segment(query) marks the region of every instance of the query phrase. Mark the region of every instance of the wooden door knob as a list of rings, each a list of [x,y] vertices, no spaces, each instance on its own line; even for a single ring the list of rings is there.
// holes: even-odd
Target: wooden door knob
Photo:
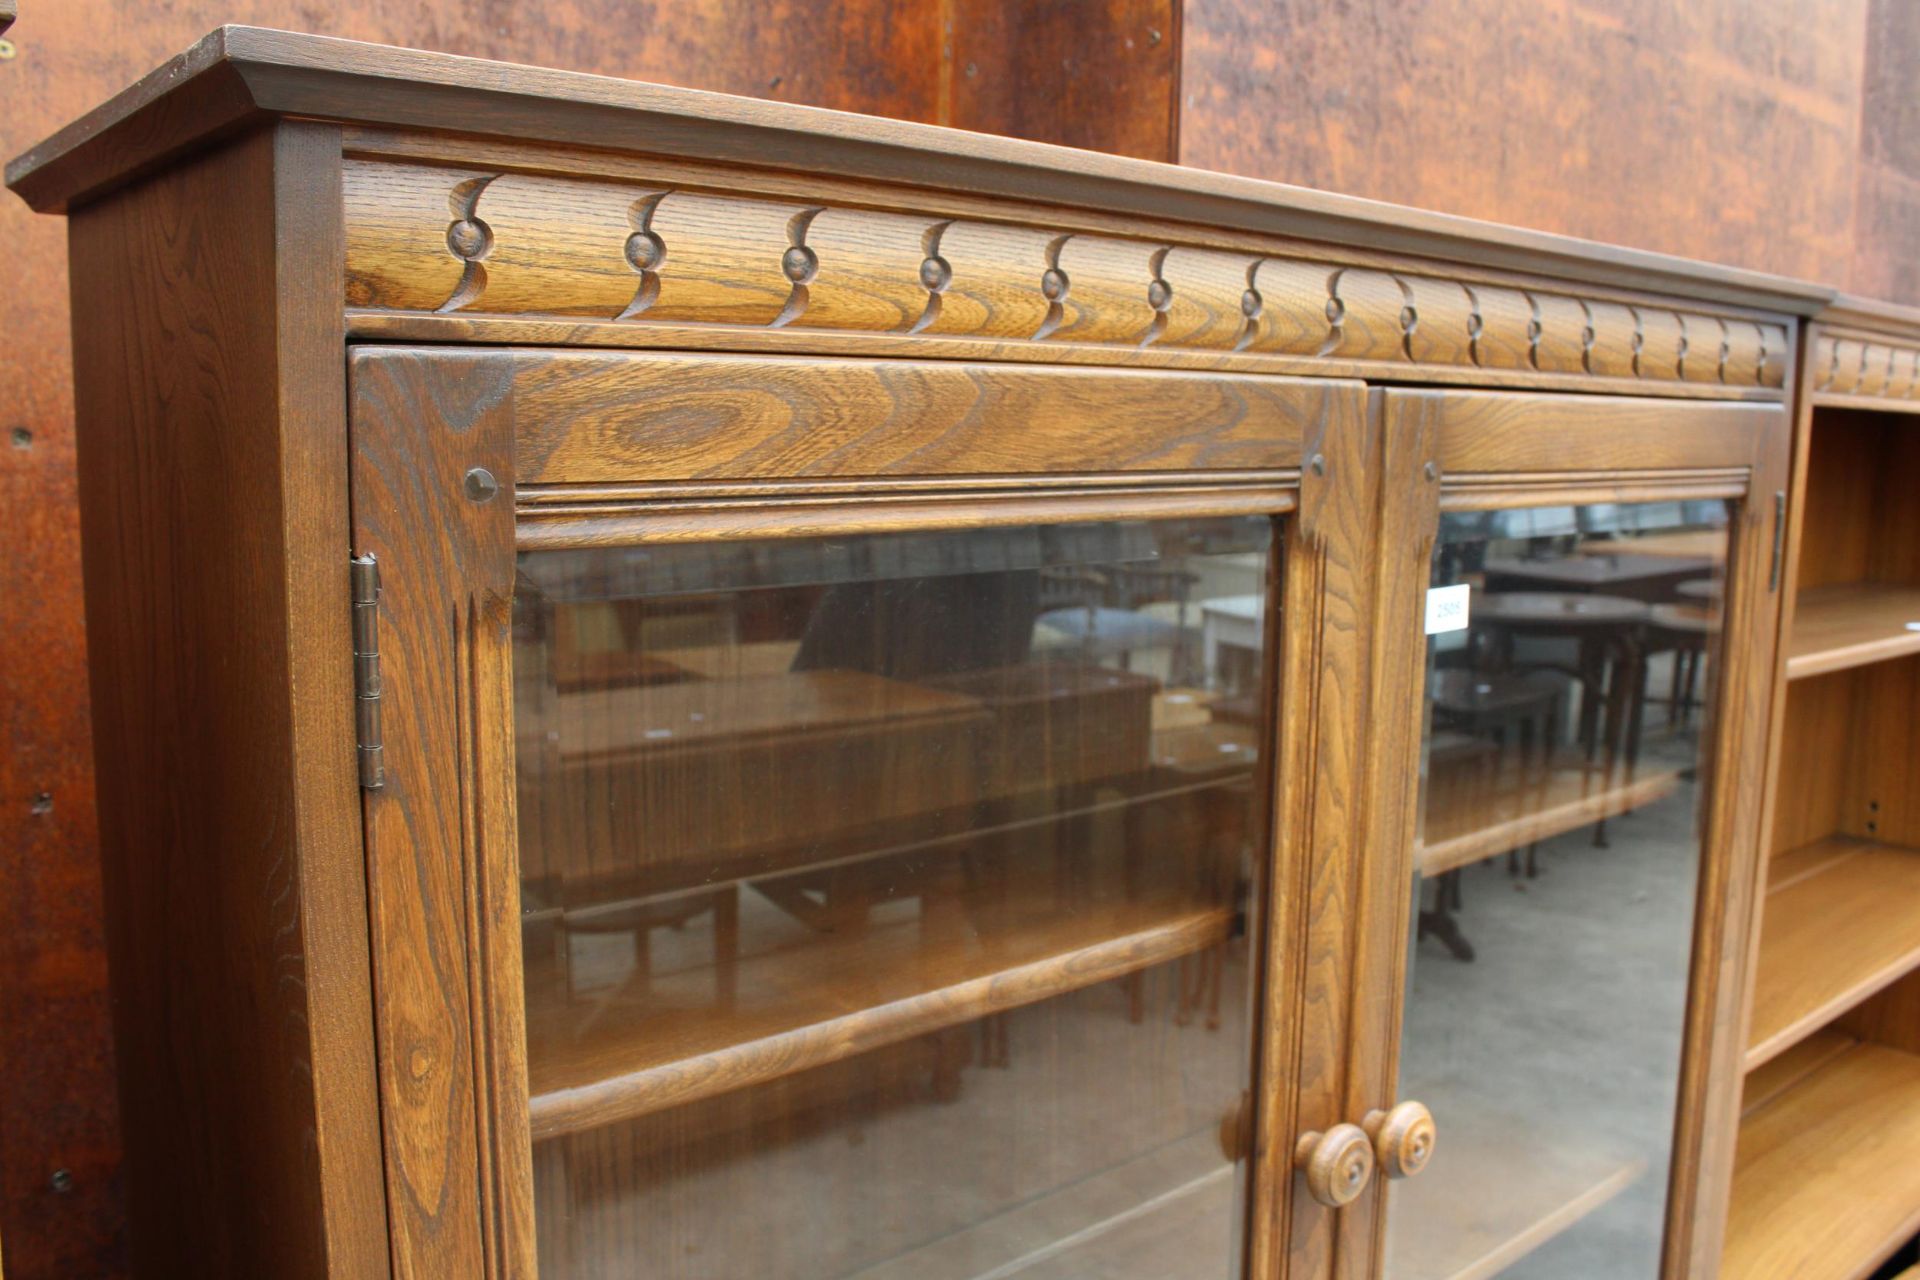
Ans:
[[[1378,1165],[1385,1176],[1391,1179],[1409,1177],[1420,1173],[1430,1161],[1436,1140],[1436,1126],[1429,1110],[1418,1101],[1405,1101],[1387,1111],[1373,1110],[1363,1119],[1362,1126],[1372,1142]]]
[[[1357,1198],[1367,1185],[1374,1168],[1374,1145],[1364,1130],[1352,1124],[1338,1124],[1323,1132],[1311,1132],[1303,1135],[1296,1146],[1295,1165],[1304,1175],[1309,1192],[1318,1203],[1333,1208],[1342,1207]]]

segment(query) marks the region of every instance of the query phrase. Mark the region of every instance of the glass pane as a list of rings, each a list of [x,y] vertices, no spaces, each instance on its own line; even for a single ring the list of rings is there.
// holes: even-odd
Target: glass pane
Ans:
[[[1398,1097],[1428,1104],[1440,1135],[1428,1170],[1390,1191],[1388,1274],[1394,1280],[1500,1276],[1541,1280],[1651,1280],[1659,1271],[1701,852],[1702,781],[1697,777],[1716,644],[1728,507],[1715,502],[1549,507],[1443,516],[1431,583],[1469,590],[1466,626],[1430,637],[1412,948]]]
[[[1260,518],[1069,525],[527,553],[520,562],[515,670],[527,1011],[539,1252],[543,1277],[717,1278],[1226,1277],[1237,1274],[1242,1173],[1221,1139],[1247,1088],[1251,1055],[1249,906],[1267,842],[1268,572],[1276,525]]]

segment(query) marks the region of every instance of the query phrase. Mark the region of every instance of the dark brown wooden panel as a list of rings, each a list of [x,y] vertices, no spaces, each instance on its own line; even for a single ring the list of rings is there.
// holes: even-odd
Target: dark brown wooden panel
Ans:
[[[1531,0],[1364,0],[1338,5],[1213,0],[1190,7],[1184,32],[1181,162],[1816,279],[1843,280],[1850,256],[1856,145],[1868,0],[1788,0],[1759,6],[1744,0],[1627,0],[1613,5]]]
[[[1864,67],[1853,248],[1849,288],[1865,295],[1911,304],[1920,304],[1920,97],[1912,88],[1920,74],[1920,7],[1909,0],[1869,0]]]
[[[95,741],[116,1044],[131,1068],[120,1075],[133,1264],[141,1275],[296,1277],[386,1274],[385,1207],[380,1193],[364,888],[352,743],[351,645],[346,618],[344,408],[338,361],[343,321],[309,292],[337,274],[342,233],[330,195],[338,181],[338,133],[320,125],[292,125],[257,133],[85,210],[71,222],[77,326],[76,379]]]
[[[1163,161],[1177,160],[1178,72],[1183,0],[1027,0],[1013,5],[1001,0],[946,0],[950,105],[939,124]]]

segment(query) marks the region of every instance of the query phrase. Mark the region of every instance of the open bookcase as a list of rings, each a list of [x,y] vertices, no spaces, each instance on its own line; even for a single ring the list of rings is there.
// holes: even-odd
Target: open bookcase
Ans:
[[[1808,384],[1798,443],[1797,508],[1786,582],[1792,593],[1784,655],[1785,697],[1778,714],[1770,847],[1745,1062],[1747,1072],[1725,1257],[1726,1276],[1864,1277],[1871,1274],[1920,1227],[1920,1167],[1909,1156],[1920,1136],[1920,846],[1920,422],[1905,394],[1914,385],[1914,348],[1822,329],[1809,337]]]

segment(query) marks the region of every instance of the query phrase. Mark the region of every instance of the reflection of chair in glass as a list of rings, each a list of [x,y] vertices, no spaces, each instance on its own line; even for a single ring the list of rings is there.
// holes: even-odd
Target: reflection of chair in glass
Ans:
[[[1429,750],[1423,870],[1437,880],[1435,906],[1422,915],[1420,934],[1439,938],[1458,959],[1471,960],[1474,952],[1451,913],[1463,905],[1461,869],[1503,851],[1499,842],[1462,845],[1456,838],[1465,833],[1519,824],[1544,807],[1558,738],[1559,708],[1564,697],[1564,683],[1555,676],[1483,672],[1457,667],[1435,670],[1428,685],[1434,728]],[[1537,874],[1536,841],[1513,838],[1504,845],[1511,873],[1518,874],[1520,843],[1526,844],[1525,868],[1529,878]]]
[[[714,890],[559,912],[554,937],[559,985],[569,997],[575,992],[571,936],[623,933],[632,935],[633,955],[631,968],[621,987],[623,996],[645,997],[652,977],[653,933],[666,928],[678,932],[703,915],[712,914],[713,1006],[731,1010],[737,998],[736,963],[739,952],[739,888],[730,884]]]
[[[1558,711],[1565,692],[1564,681],[1551,675],[1486,672],[1454,668],[1435,671],[1431,680],[1430,699],[1436,726],[1491,742],[1494,752],[1490,765],[1494,794],[1485,798],[1490,811],[1516,817],[1541,807],[1553,769],[1553,758],[1558,739]],[[1526,850],[1525,863],[1528,879],[1537,874],[1536,842],[1529,841]],[[1518,871],[1518,846],[1508,850],[1510,870]]]
[[[1632,780],[1639,748],[1636,712],[1644,665],[1644,645],[1648,606],[1639,601],[1604,595],[1557,592],[1476,593],[1471,608],[1475,661],[1483,670],[1520,672],[1555,671],[1579,681],[1581,693],[1575,738],[1583,749],[1589,778],[1597,774],[1604,791]],[[1550,659],[1518,660],[1516,641],[1522,638],[1571,641],[1575,652],[1571,663]],[[1605,847],[1605,813],[1596,820],[1594,844]]]
[[[1645,653],[1631,739],[1637,741],[1647,695],[1645,685],[1653,657],[1665,652],[1672,655],[1668,700],[1668,732],[1670,736],[1686,726],[1696,699],[1699,677],[1716,624],[1712,610],[1696,604],[1654,604],[1645,636]]]
[[[1441,815],[1485,813],[1495,791],[1492,782],[1495,747],[1488,741],[1459,733],[1438,731],[1429,735],[1427,757],[1425,844],[1431,849],[1444,833]],[[1475,953],[1452,913],[1463,905],[1460,884],[1461,864],[1429,869],[1422,867],[1422,878],[1434,880],[1434,906],[1418,911],[1417,938],[1436,937],[1458,960],[1473,961]]]

